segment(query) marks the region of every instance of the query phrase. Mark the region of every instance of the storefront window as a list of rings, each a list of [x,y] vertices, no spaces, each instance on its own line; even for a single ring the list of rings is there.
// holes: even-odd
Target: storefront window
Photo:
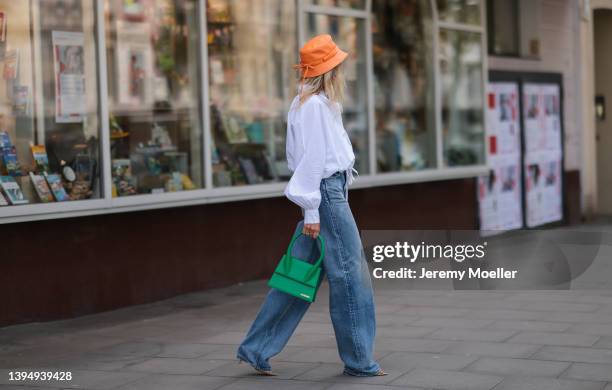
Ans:
[[[366,0],[307,0],[306,2],[316,5],[336,7],[340,7],[355,8],[364,9],[366,4]]]
[[[442,29],[440,33],[440,67],[442,91],[442,126],[444,146],[444,163],[449,166],[484,164],[483,86],[481,33],[447,30]]]
[[[0,51],[3,81],[0,85],[0,206],[73,201],[100,198],[100,148],[99,139],[100,125],[98,111],[94,0],[53,0],[25,2],[10,0],[0,0]]]
[[[343,121],[350,138],[356,158],[355,168],[362,174],[370,172],[368,161],[369,155],[368,144],[368,100],[367,85],[368,73],[366,59],[366,24],[364,19],[351,17],[335,16],[319,14],[308,14],[307,25],[308,38],[324,33],[330,34],[337,43],[339,47],[349,53],[349,57],[342,66],[346,82],[346,97],[343,107]]]
[[[132,195],[182,191],[201,187],[203,180],[202,157],[202,129],[199,106],[200,98],[199,89],[198,12],[196,0],[143,0],[137,1],[105,0],[106,35],[108,64],[110,127],[113,187],[113,197],[119,197]]]
[[[481,23],[481,19],[480,10],[481,0],[437,0],[438,11],[439,19],[444,22],[449,22],[465,24],[480,25]]]
[[[373,2],[372,21],[376,124],[377,160],[378,171],[383,172],[424,169],[436,166],[435,108],[433,62],[432,14],[429,0],[381,0]]]
[[[207,8],[211,130],[213,138],[212,152],[213,182],[214,186],[232,186],[289,180],[290,176],[285,156],[286,123],[288,106],[296,92],[296,78],[291,66],[297,62],[297,43],[296,12],[294,2],[285,0],[211,0],[206,2]]]

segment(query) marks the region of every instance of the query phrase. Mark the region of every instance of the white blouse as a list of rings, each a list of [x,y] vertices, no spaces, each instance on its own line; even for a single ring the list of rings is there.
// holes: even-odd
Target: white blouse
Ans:
[[[314,94],[299,107],[299,95],[294,98],[289,111],[286,146],[286,152],[289,168],[293,174],[284,192],[288,199],[300,206],[303,210],[305,224],[312,224],[320,222],[318,209],[321,201],[320,184],[321,180],[330,176],[338,171],[347,171],[348,175],[347,183],[351,184],[354,179],[353,172],[357,173],[353,168],[355,157],[349,137],[343,125],[341,113],[341,106],[337,103],[333,103],[323,94]]]

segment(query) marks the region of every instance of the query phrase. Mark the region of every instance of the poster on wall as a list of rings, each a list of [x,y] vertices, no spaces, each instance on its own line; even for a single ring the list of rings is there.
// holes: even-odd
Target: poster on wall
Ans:
[[[117,53],[116,58],[118,90],[119,103],[130,106],[146,104],[152,104],[155,96],[154,89],[153,49],[150,38],[151,31],[148,23],[134,23],[121,21],[117,23]]]
[[[492,82],[488,84],[487,134],[489,175],[478,177],[477,184],[481,233],[490,235],[523,227],[522,190],[520,174],[521,155],[519,105],[519,90],[517,82]]]
[[[84,33],[76,32],[52,31],[52,36],[54,65],[55,85],[55,117],[57,123],[82,123],[85,113],[86,94],[85,83],[84,46]]]
[[[3,79],[6,80],[13,80],[17,79],[18,75],[19,67],[19,52],[17,49],[13,49],[6,52],[4,56]]]
[[[563,220],[562,185],[562,143],[560,97],[560,88],[558,84],[538,83],[526,83],[523,90],[525,126],[525,153],[523,169],[524,169],[526,212],[526,223],[529,228]]]

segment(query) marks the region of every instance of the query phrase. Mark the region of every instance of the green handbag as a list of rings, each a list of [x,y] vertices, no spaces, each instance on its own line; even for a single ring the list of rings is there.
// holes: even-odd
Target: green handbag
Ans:
[[[314,264],[309,263],[306,261],[292,256],[291,254],[295,241],[303,233],[299,233],[293,237],[285,253],[268,282],[268,286],[309,302],[314,302],[320,283],[321,266],[324,256],[325,247],[323,237],[319,234],[318,239],[320,246],[320,256]]]

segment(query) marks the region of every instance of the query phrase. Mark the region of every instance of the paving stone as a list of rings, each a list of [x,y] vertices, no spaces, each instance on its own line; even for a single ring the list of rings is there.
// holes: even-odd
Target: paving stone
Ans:
[[[154,373],[189,375],[199,375],[228,363],[227,360],[193,359],[163,358],[152,358],[140,363],[126,367],[125,370],[132,371]]]
[[[602,337],[592,346],[596,348],[612,349],[612,337],[604,336],[606,337]]]
[[[208,344],[190,343],[192,344],[161,344],[161,352],[155,356],[162,357],[191,358],[195,358],[203,356],[216,351],[222,347],[220,345]]]
[[[587,313],[575,312],[560,311],[556,312],[547,312],[544,319],[547,321],[557,322],[580,323],[605,322],[612,322],[612,316],[599,313]]]
[[[427,338],[448,340],[471,341],[502,341],[511,337],[516,333],[515,331],[499,330],[484,330],[460,329],[444,328],[446,329],[440,329],[427,336]]]
[[[58,389],[62,389],[58,387],[43,387],[23,386],[2,385],[0,385],[0,390],[43,390]]]
[[[228,377],[236,377],[234,378],[244,377],[261,376],[248,364],[234,361],[215,368],[203,374],[209,376]],[[291,379],[313,368],[319,364],[315,363],[310,363],[290,362],[278,361],[273,363],[272,369],[275,374],[277,379]]]
[[[555,311],[578,312],[593,312],[599,309],[601,305],[595,304],[580,303],[560,302],[542,302],[532,301],[524,304],[525,305],[520,308],[524,310],[547,311]]]
[[[234,380],[230,378],[226,378],[202,376],[178,375],[151,375],[122,386],[117,389],[122,390],[150,390],[154,389],[183,390],[214,390]]]
[[[395,386],[399,385],[414,386],[418,387],[451,390],[490,390],[502,381],[502,377],[465,372],[424,369],[418,368],[392,381],[391,385]]]
[[[411,325],[417,326],[421,326],[443,328],[453,328],[476,329],[482,328],[493,323],[493,320],[476,319],[456,318],[447,318],[425,317],[427,318],[422,318],[413,322]]]
[[[583,380],[602,381],[612,381],[612,364],[577,363],[574,363],[562,376],[564,377]]]
[[[522,332],[507,340],[509,342],[546,345],[571,346],[592,346],[600,338],[597,336],[571,333],[563,332],[565,333],[542,332]]]
[[[557,332],[561,332],[565,331],[572,326],[571,324],[559,322],[533,321],[521,321],[506,320],[502,321],[497,321],[487,328],[496,329],[514,330],[525,331],[538,331]]]
[[[481,342],[476,341],[472,342],[458,342],[452,345],[442,353],[447,353],[461,355],[491,356],[496,357],[525,358],[529,357],[541,348],[541,347],[537,345],[527,344],[487,342]]]
[[[422,317],[418,315],[411,315],[401,314],[403,315],[397,314],[385,314],[377,315],[376,321],[377,323],[377,327],[383,327],[387,326],[394,327],[400,327],[411,324]]]
[[[486,309],[521,309],[525,306],[525,302],[510,301],[506,300],[492,299],[487,297],[478,299],[478,294],[470,299],[459,300],[455,299],[452,304],[453,307],[467,308]]]
[[[294,334],[290,339],[287,345],[291,346],[314,347],[328,347],[331,345],[336,345],[335,335],[331,334]]]
[[[411,315],[416,315],[424,317],[459,317],[467,315],[471,311],[468,309],[457,309],[449,307],[434,307],[412,306],[408,306],[392,314]]]
[[[545,318],[544,313],[535,311],[513,310],[503,310],[472,310],[466,315],[470,318],[488,319],[499,320],[541,320]],[[584,316],[581,312],[580,314]]]
[[[162,348],[161,343],[149,342],[125,342],[109,346],[95,350],[96,353],[101,354],[137,357],[143,357],[154,356],[162,352]]]
[[[495,390],[601,390],[605,383],[604,382],[584,381],[579,381],[563,379],[551,378],[525,377],[511,377],[509,378],[505,378],[500,384],[495,387]]]
[[[212,336],[199,339],[197,342],[205,344],[226,344],[237,345],[245,338],[245,333],[241,332],[232,331],[230,332],[225,332]]]
[[[259,378],[247,379],[240,379],[232,382],[219,388],[221,390],[323,390],[330,385],[327,383],[320,383],[303,381],[291,380],[272,379],[267,377],[257,377]]]
[[[569,329],[570,332],[604,336],[612,336],[612,324],[590,323],[583,323],[581,324],[577,324],[573,326]]]
[[[532,358],[546,360],[551,360],[573,362],[598,363],[605,363],[612,364],[612,350],[608,349],[589,348],[577,347],[567,347],[545,346],[532,356]]]
[[[556,377],[569,367],[570,363],[564,362],[554,362],[541,360],[527,359],[501,358],[486,357],[480,359],[467,367],[466,370],[472,372],[489,373],[504,376],[545,376]]]
[[[398,371],[406,372],[415,368],[425,368],[445,370],[459,370],[464,368],[477,360],[477,357],[443,354],[426,353],[404,352],[394,352],[389,354],[379,361],[384,370],[389,372]]]
[[[403,326],[405,327],[377,327],[377,337],[399,337],[416,338],[430,334],[436,330],[432,327]]]
[[[443,340],[421,339],[395,338],[385,337],[387,338],[376,338],[376,351],[401,351],[424,352],[440,352],[448,348],[454,342]]]
[[[87,353],[89,354],[76,355],[76,356],[57,363],[55,365],[66,371],[77,369],[83,370],[104,371],[117,371],[134,364],[140,363],[148,359],[148,357],[122,356],[98,354],[94,353]]]

